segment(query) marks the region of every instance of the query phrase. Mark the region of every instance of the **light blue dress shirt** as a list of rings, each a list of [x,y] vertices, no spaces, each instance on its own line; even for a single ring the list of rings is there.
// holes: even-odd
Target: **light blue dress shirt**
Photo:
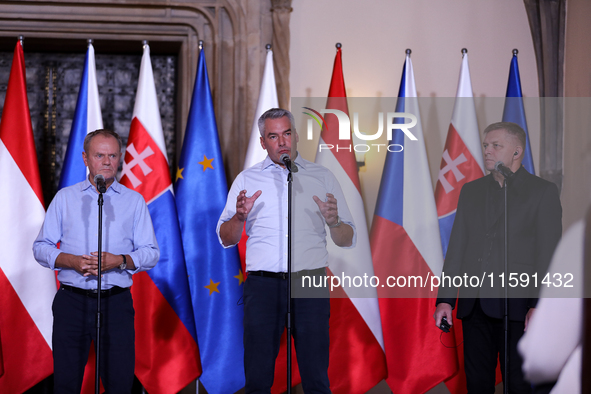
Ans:
[[[56,194],[47,211],[44,223],[33,245],[33,251],[36,259],[42,266],[58,271],[58,279],[63,284],[85,289],[97,289],[97,276],[84,277],[74,270],[55,267],[56,258],[62,252],[77,255],[89,254],[98,250],[98,193],[93,185],[87,180],[62,189]],[[127,254],[133,259],[136,270],[121,270],[116,268],[103,273],[101,281],[101,289],[108,289],[114,286],[130,287],[132,283],[132,274],[150,269],[155,266],[159,258],[159,250],[150,215],[146,203],[140,194],[123,186],[115,180],[104,194],[102,250],[116,255]]]
[[[219,233],[222,223],[231,219],[236,212],[236,199],[241,190],[246,190],[248,198],[258,190],[262,191],[247,218],[245,227],[248,237],[246,255],[246,271],[254,271],[287,272],[287,245],[288,222],[287,218],[288,196],[287,169],[276,164],[268,156],[265,160],[256,164],[240,173],[231,186],[225,208],[218,222],[216,231],[220,242],[223,246]],[[356,232],[354,223],[339,183],[332,173],[324,167],[304,159],[298,154],[294,162],[298,169],[293,175],[292,218],[292,271],[308,270],[326,267],[328,263],[328,253],[326,247],[327,225],[314,199],[314,195],[325,202],[327,193],[333,194],[337,200],[338,214],[342,222],[351,226],[354,232],[351,248],[356,245]]]

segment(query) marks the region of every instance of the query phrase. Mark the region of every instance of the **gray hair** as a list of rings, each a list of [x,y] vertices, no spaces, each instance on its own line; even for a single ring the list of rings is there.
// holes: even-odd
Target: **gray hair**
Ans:
[[[122,141],[119,135],[115,132],[111,130],[107,129],[99,129],[94,131],[87,134],[84,140],[84,142],[83,147],[85,152],[88,152],[91,140],[97,135],[110,136],[116,139],[118,143],[119,148],[119,152],[121,152],[122,145]]]
[[[509,134],[515,136],[519,141],[524,150],[526,146],[526,134],[522,127],[515,123],[511,122],[497,122],[491,124],[487,126],[483,133],[486,136],[489,132],[497,130],[505,130]]]
[[[294,119],[293,114],[289,111],[284,109],[278,108],[272,108],[263,113],[258,120],[258,126],[261,137],[265,137],[265,121],[268,119],[279,119],[287,116],[290,121],[291,127],[292,132],[296,132]]]

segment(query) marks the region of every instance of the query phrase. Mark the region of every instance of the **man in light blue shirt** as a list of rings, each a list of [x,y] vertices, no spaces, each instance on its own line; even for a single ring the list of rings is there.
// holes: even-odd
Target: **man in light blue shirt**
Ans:
[[[297,138],[292,113],[282,109],[271,109],[263,114],[258,122],[262,146],[269,153],[266,159],[239,174],[230,189],[226,205],[217,225],[219,240],[224,247],[231,247],[239,242],[244,227],[248,236],[246,255],[246,269],[249,274],[244,286],[244,357],[246,381],[245,393],[269,393],[274,379],[274,368],[281,337],[285,326],[287,287],[286,281],[288,240],[287,235],[288,193],[287,170],[280,157],[286,153],[291,158],[293,177],[292,222],[292,269],[295,278],[317,275],[324,277],[328,263],[326,244],[327,231],[337,246],[354,248],[356,240],[355,227],[338,181],[328,169],[303,159],[297,153]],[[330,393],[328,376],[329,352],[329,329],[330,303],[328,289],[312,289],[315,298],[292,298],[292,325],[298,363],[304,392]]]
[[[89,176],[84,181],[59,191],[49,206],[44,223],[33,247],[35,257],[41,265],[57,271],[60,286],[53,303],[54,323],[53,327],[54,387],[56,393],[79,393],[91,340],[96,340],[96,310],[98,263],[98,192],[94,179],[97,174],[103,175],[108,189],[104,192],[101,282],[101,379],[108,393],[129,393],[132,387],[135,356],[134,337],[134,310],[130,290],[133,274],[153,268],[159,257],[159,251],[147,205],[140,194],[127,188],[116,181],[115,177],[121,156],[121,140],[117,134],[109,130],[97,130],[87,135],[84,142],[83,159],[89,170]]]

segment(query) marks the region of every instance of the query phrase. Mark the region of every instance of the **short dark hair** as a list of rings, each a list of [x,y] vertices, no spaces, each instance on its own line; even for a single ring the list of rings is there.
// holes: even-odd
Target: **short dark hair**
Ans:
[[[261,137],[265,137],[265,121],[268,119],[279,119],[283,117],[287,117],[290,121],[292,133],[296,131],[295,127],[295,123],[293,115],[290,111],[284,109],[278,108],[272,108],[263,113],[258,120],[258,126]]]
[[[496,130],[500,130],[502,129],[506,131],[511,135],[515,136],[519,141],[524,150],[526,146],[526,134],[522,127],[515,123],[511,122],[497,122],[491,124],[487,126],[483,133],[485,135],[490,132]]]
[[[109,136],[114,137],[117,141],[119,146],[119,150],[121,153],[122,145],[122,141],[119,135],[115,132],[111,130],[107,129],[99,129],[94,131],[87,134],[84,140],[84,151],[88,153],[89,146],[92,139],[93,138],[98,135]]]

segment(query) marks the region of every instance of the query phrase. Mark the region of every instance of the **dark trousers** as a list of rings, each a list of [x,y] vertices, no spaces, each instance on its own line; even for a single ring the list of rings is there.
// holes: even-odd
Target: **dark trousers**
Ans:
[[[504,381],[505,381],[504,360],[505,355],[504,346],[504,326],[503,319],[490,318],[482,310],[478,299],[470,315],[462,319],[464,346],[465,369],[467,381],[468,393],[473,394],[495,393],[495,384],[497,357],[499,357]],[[525,322],[509,321],[508,347],[509,351],[509,393],[531,393],[531,385],[524,380],[522,370],[522,359],[517,350],[517,344],[523,333]]]
[[[96,339],[96,298],[92,298],[60,288],[54,299],[53,306],[54,323],[53,328],[54,388],[55,393],[80,393],[85,366],[88,358],[91,341]],[[100,349],[101,379],[107,394],[120,393],[130,393],[133,384],[135,355],[134,340],[134,311],[131,293],[128,291],[101,299],[102,322],[101,327]]]
[[[254,393],[269,393],[273,384],[275,363],[280,347],[280,339],[286,325],[287,298],[287,279],[263,277],[249,275],[244,286],[244,342],[245,392],[249,394]],[[330,301],[327,288],[325,298],[291,298],[292,332],[303,389],[306,394],[319,393],[330,393],[328,374],[329,356],[329,331]]]

